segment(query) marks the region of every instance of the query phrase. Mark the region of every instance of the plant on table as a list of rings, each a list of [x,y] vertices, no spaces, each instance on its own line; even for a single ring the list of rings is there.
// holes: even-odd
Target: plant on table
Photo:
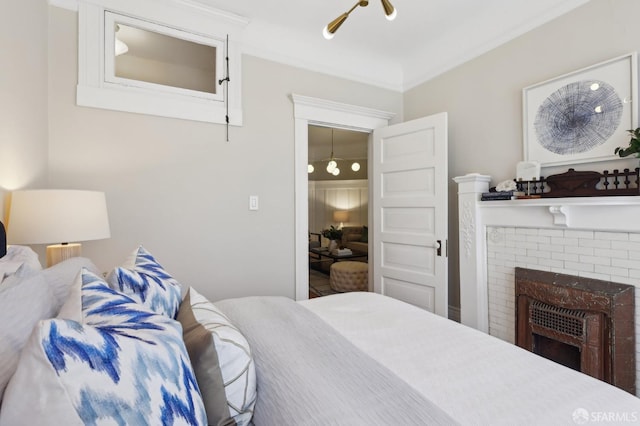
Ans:
[[[336,229],[334,225],[331,225],[330,228],[322,230],[321,235],[322,233],[322,236],[329,239],[330,240],[339,240],[342,238],[343,232],[342,230],[337,228]]]

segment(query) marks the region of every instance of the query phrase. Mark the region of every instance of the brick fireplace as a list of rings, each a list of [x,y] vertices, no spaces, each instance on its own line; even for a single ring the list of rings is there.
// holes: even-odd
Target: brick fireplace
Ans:
[[[640,288],[640,221],[640,197],[615,196],[599,197],[550,198],[508,201],[479,201],[481,193],[489,189],[490,176],[473,174],[455,178],[459,186],[458,208],[459,218],[459,252],[460,276],[461,322],[509,342],[516,344],[516,313],[515,272],[518,267],[630,285]],[[637,309],[633,319],[635,338],[635,352],[640,354],[640,314]],[[639,387],[640,357],[635,358],[636,391]],[[577,363],[576,359],[579,355],[569,353],[566,364]],[[635,305],[640,304],[640,291],[635,291]],[[588,324],[594,320],[586,318]],[[544,336],[535,339],[548,339]]]

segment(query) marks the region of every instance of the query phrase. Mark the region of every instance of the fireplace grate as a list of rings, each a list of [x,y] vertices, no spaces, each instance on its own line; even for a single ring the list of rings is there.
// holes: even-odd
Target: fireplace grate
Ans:
[[[549,305],[539,301],[533,301],[530,307],[530,318],[532,323],[544,328],[552,330],[568,335],[578,337],[584,336],[585,326],[586,320],[584,311],[567,309]]]

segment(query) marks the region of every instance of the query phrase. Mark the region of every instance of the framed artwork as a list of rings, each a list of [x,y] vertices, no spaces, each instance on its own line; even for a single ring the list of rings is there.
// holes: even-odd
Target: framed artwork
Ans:
[[[635,100],[637,93],[637,56],[633,52],[523,89],[523,127],[524,157],[525,161],[537,161],[544,167],[619,159],[613,152],[617,146],[627,146],[629,141],[627,130],[637,128],[637,104]]]

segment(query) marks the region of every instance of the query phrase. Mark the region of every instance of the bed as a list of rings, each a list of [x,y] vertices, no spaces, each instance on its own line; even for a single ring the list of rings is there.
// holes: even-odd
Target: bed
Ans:
[[[373,293],[353,292],[296,302],[284,297],[248,297],[210,302],[195,289],[179,283],[141,246],[104,279],[89,259],[75,258],[46,269],[29,266],[13,257],[13,272],[6,272],[0,286],[0,353],[4,362],[0,370],[0,392],[4,390],[0,414],[0,425],[33,424],[115,424],[318,425],[584,424],[588,422],[633,423],[640,422],[640,399],[617,388],[554,363],[515,346],[397,300]],[[13,352],[7,355],[8,328],[24,330],[13,333]],[[28,306],[15,294],[22,288],[28,295]]]

